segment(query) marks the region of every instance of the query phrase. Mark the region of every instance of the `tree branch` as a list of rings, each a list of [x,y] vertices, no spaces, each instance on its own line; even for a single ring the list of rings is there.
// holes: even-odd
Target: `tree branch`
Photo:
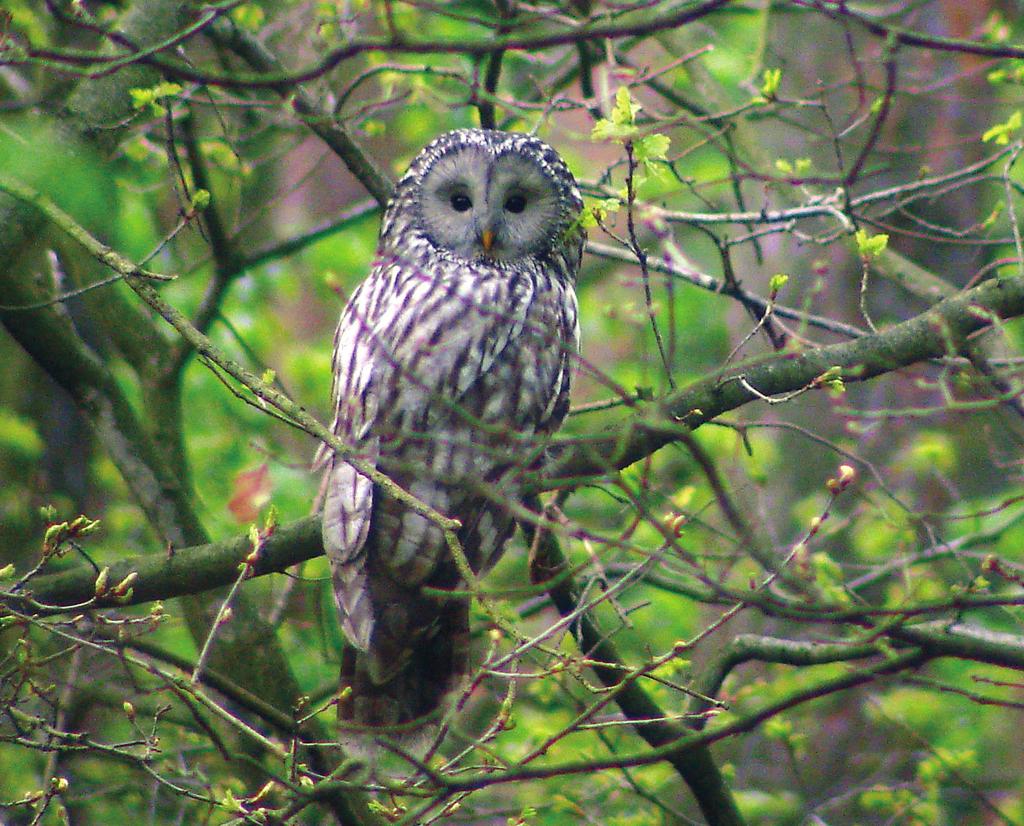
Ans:
[[[164,277],[143,270],[92,236],[67,213],[45,196],[18,182],[0,174],[0,190],[33,206],[105,264],[118,273],[139,297],[170,324],[187,344],[245,386],[259,399],[274,407],[282,414],[280,418],[326,443],[356,469],[412,511],[424,516],[446,531],[458,529],[458,520],[451,519],[407,492],[374,465],[357,456],[355,451],[286,395],[229,357],[152,288],[150,280]]]
[[[231,584],[238,575],[238,567],[252,551],[252,543],[248,536],[241,535],[232,539],[159,553],[126,558],[110,566],[109,582],[120,582],[133,571],[138,574],[128,599],[99,601],[99,605],[130,605],[200,593]],[[319,517],[313,516],[276,528],[261,545],[258,558],[253,567],[253,577],[285,570],[292,565],[322,555]],[[96,571],[91,567],[83,565],[63,572],[38,577],[31,580],[24,594],[6,598],[8,602],[25,603],[31,600],[43,604],[32,609],[42,615],[59,613],[66,610],[60,606],[79,605],[93,597],[95,590]]]
[[[699,19],[728,4],[731,0],[705,0],[686,4],[663,13],[645,16],[646,9],[622,15],[633,19],[563,26],[553,31],[532,35],[510,35],[494,37],[451,39],[414,38],[397,31],[385,36],[372,36],[354,40],[332,50],[310,66],[291,72],[269,67],[257,73],[218,73],[195,69],[189,64],[160,55],[138,54],[138,62],[156,66],[170,76],[202,84],[228,88],[273,89],[288,94],[295,85],[321,77],[342,63],[358,55],[371,52],[419,54],[453,54],[484,56],[506,50],[534,51],[606,38],[637,37],[682,26]],[[65,59],[69,66],[97,61],[99,56],[84,57],[81,53],[63,56],[52,52],[47,55],[48,60]],[[30,52],[28,57],[10,61],[14,64],[36,62],[38,53]],[[117,56],[120,63],[128,63],[133,56],[129,53]]]
[[[187,483],[175,473],[144,428],[108,367],[83,342],[56,306],[29,311],[0,311],[0,321],[45,372],[70,394],[100,438],[153,527],[173,546],[195,545],[205,540],[206,532],[193,509]],[[235,619],[218,630],[213,666],[285,712],[290,712],[300,690],[279,643],[252,603],[243,596],[234,605]],[[67,105],[74,128],[62,125],[68,134],[83,135],[112,151],[134,113],[128,88],[151,86],[159,76],[142,64],[128,66],[73,91]],[[30,304],[42,297],[29,272],[30,254],[46,236],[40,232],[38,204],[29,198],[19,203],[0,195],[0,287],[8,304]],[[193,11],[190,4],[165,0],[133,3],[122,21],[122,30],[139,48],[164,40],[169,33],[177,32]],[[345,790],[329,803],[340,822],[370,824],[381,823],[361,793]],[[192,638],[202,641],[209,634],[210,610],[216,600],[188,595],[182,605]],[[321,755],[314,753],[310,759],[320,761]]]
[[[472,790],[496,784],[595,772],[622,767],[648,765],[675,757],[754,729],[766,720],[790,709],[819,698],[851,689],[860,685],[873,682],[884,676],[915,668],[929,659],[918,650],[911,650],[852,671],[795,689],[774,702],[768,703],[729,722],[723,723],[701,733],[689,733],[682,739],[642,752],[619,755],[609,758],[589,758],[552,764],[535,768],[519,768],[498,775],[488,772],[461,778],[446,779],[446,787],[452,791]]]
[[[633,720],[636,731],[651,747],[658,749],[685,738],[689,732],[685,727],[671,720],[647,692],[633,679],[627,679],[630,669],[622,667],[623,661],[612,642],[597,626],[589,614],[585,613],[578,617],[579,642],[582,653],[591,661],[591,667],[603,684],[614,690],[614,700],[628,719]],[[740,826],[745,822],[707,746],[667,753],[666,757],[690,788],[703,814],[711,826]],[[562,617],[572,615],[580,604],[581,594],[572,578],[565,575],[568,564],[554,535],[544,530],[538,540],[536,536],[537,526],[523,520],[520,524],[532,547],[536,541],[536,551],[531,568],[531,578],[536,582],[556,581],[548,592]]]
[[[839,375],[845,383],[864,381],[931,358],[957,355],[968,336],[991,326],[995,318],[1012,318],[1024,314],[1024,277],[1014,277],[987,281],[978,287],[943,300],[922,314],[878,333],[850,341],[802,351],[774,354],[727,368],[657,402],[641,406],[629,420],[597,435],[556,439],[563,453],[549,469],[549,477],[536,486],[545,489],[570,485],[581,478],[604,475],[643,459],[688,431],[759,398],[795,392],[809,387],[828,370],[839,367]]]
[[[299,85],[300,77],[291,82],[271,85],[283,97],[291,98],[295,110],[304,120],[308,127],[324,141],[342,160],[375,200],[383,207],[389,200],[393,187],[390,177],[374,163],[330,112],[324,110],[308,92]],[[282,72],[281,64],[277,57],[260,42],[227,19],[220,19],[207,32],[212,38],[241,57],[251,66],[263,72]]]

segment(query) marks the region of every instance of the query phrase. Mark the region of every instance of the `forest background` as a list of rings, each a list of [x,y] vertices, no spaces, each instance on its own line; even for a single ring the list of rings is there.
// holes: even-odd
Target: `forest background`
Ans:
[[[1013,2],[766,0],[663,2],[87,2],[8,0],[0,11],[0,683],[0,821],[10,824],[170,823],[775,824],[1024,824],[1024,463],[1024,255],[1020,232],[1024,28]],[[376,777],[333,745],[340,635],[319,542],[311,459],[329,417],[331,331],[345,298],[371,267],[381,205],[413,154],[443,130],[480,125],[538,133],[562,154],[585,190],[590,241],[579,283],[583,345],[570,416],[511,550],[493,574],[469,586],[479,667],[438,750],[425,761],[397,754]]]

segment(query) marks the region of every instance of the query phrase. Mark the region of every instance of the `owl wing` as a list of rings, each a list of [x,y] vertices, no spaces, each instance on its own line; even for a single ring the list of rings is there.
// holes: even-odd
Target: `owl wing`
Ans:
[[[370,525],[374,491],[372,481],[322,443],[314,461],[314,469],[325,468],[325,491],[322,524],[323,546],[331,568],[333,591],[345,633],[354,646],[368,648],[373,621],[368,589],[364,549]],[[370,433],[377,413],[378,394],[374,385],[380,380],[372,330],[365,316],[368,294],[373,292],[374,280],[372,276],[353,295],[341,316],[334,341],[332,396],[335,409],[332,431],[356,451],[356,455],[369,465],[376,466],[379,455],[379,439]]]
[[[503,324],[468,310],[463,301],[435,303],[440,289],[436,274],[409,274],[411,268],[396,260],[378,261],[369,277],[355,291],[342,314],[334,339],[332,396],[336,412],[331,431],[352,446],[363,461],[376,467],[380,458],[380,441],[375,428],[400,421],[404,413],[415,413],[427,409],[439,393],[458,400],[477,377],[490,367],[523,323],[517,314]],[[374,622],[365,548],[373,511],[374,486],[372,481],[324,444],[320,446],[313,469],[326,469],[322,530],[324,550],[331,567],[333,591],[345,634],[356,648],[368,650]],[[395,554],[430,528],[423,517],[407,517],[402,523],[404,536],[395,537]],[[428,573],[434,562],[423,558],[423,567]],[[456,358],[459,353],[479,355],[470,359]],[[422,313],[423,307],[434,307],[434,312]]]

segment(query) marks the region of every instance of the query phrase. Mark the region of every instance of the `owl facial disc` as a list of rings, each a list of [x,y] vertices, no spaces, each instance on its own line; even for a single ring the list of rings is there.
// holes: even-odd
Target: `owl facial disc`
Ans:
[[[423,179],[420,202],[420,220],[423,231],[435,245],[467,260],[489,259],[506,262],[547,252],[561,229],[561,218],[564,211],[562,194],[544,168],[531,157],[478,145],[454,145],[433,163]]]

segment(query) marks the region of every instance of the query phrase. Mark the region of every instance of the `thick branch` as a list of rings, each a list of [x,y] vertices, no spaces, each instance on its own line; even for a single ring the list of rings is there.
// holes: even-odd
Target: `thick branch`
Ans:
[[[157,66],[170,76],[202,84],[230,88],[267,88],[290,93],[294,85],[321,77],[343,62],[363,53],[376,52],[418,54],[452,54],[483,56],[506,50],[533,51],[609,38],[635,37],[676,28],[699,19],[727,4],[731,0],[704,0],[673,8],[660,14],[649,14],[644,10],[622,16],[616,21],[567,26],[561,25],[545,32],[527,35],[485,36],[477,38],[439,39],[412,37],[398,31],[386,36],[369,36],[353,40],[329,52],[309,67],[289,73],[278,68],[253,73],[219,73],[195,68],[187,63],[160,55],[142,54],[139,61]],[[50,52],[49,60],[65,57],[68,63],[97,63],[100,56],[64,56]],[[132,58],[129,53],[118,56],[120,62]]]
[[[48,374],[71,394],[96,431],[156,530],[176,546],[193,545],[204,540],[205,532],[191,505],[189,491],[156,447],[105,364],[85,345],[57,307],[50,306],[28,312],[0,312],[0,321]],[[299,689],[277,640],[248,600],[241,598],[234,601],[235,621],[218,629],[212,665],[283,711],[291,710]],[[117,143],[132,112],[128,88],[150,85],[158,76],[138,64],[112,73],[97,83],[83,83],[68,102],[69,119],[61,125],[70,134],[84,135],[111,149]],[[38,212],[30,199],[17,203],[0,194],[0,283],[6,302],[17,306],[53,297],[33,285],[26,260],[40,243]],[[142,47],[180,29],[180,22],[194,13],[189,4],[164,0],[134,3],[121,23],[124,34]],[[346,791],[330,802],[340,822],[380,823],[361,794]],[[185,598],[184,611],[193,637],[199,642],[209,635],[209,617],[216,598]]]
[[[343,161],[349,169],[360,181],[370,194],[381,206],[385,205],[390,197],[393,186],[390,179],[358,145],[345,128],[304,89],[296,82],[273,87],[283,96],[291,98],[294,109],[305,121],[309,128],[323,140]],[[209,33],[217,42],[233,51],[245,60],[250,66],[263,72],[282,72],[282,66],[277,57],[255,38],[236,26],[225,18],[210,28]]]
[[[924,360],[944,356],[955,356],[969,335],[990,326],[996,317],[1006,319],[1024,314],[1024,277],[993,280],[941,302],[916,317],[878,333],[850,341],[804,351],[774,354],[726,369],[640,409],[630,420],[592,438],[562,439],[565,451],[540,487],[558,487],[579,478],[605,474],[643,459],[688,431],[760,397],[795,392],[811,386],[825,372],[837,366],[845,383],[863,381]]]
[[[127,558],[111,566],[108,581],[116,584],[133,572],[138,573],[129,600],[118,602],[112,600],[105,604],[136,604],[194,594],[231,584],[238,577],[238,567],[252,550],[251,539],[243,535],[232,539],[161,553]],[[277,528],[262,544],[257,562],[253,567],[253,576],[282,571],[295,564],[322,554],[319,517],[309,517]],[[77,605],[92,599],[97,573],[92,567],[82,565],[66,571],[33,579],[26,590],[25,599],[31,599],[48,607],[43,609],[33,608],[37,614],[60,613],[63,606]]]
[[[696,716],[695,728],[703,728],[706,720],[699,714],[709,706],[701,697],[715,697],[728,674],[737,666],[750,660],[802,666],[844,662],[876,656],[880,653],[879,645],[871,642],[858,644],[842,642],[828,643],[783,639],[751,634],[739,634],[717,652],[714,660],[705,668],[694,686],[695,692],[691,701],[691,710]]]
[[[816,3],[815,7],[833,17],[847,17],[855,20],[872,34],[880,38],[891,39],[899,44],[917,48],[963,54],[970,54],[994,58],[1024,58],[1024,47],[1010,43],[988,42],[940,36],[886,23],[853,10],[845,2],[835,2],[827,4],[833,8],[824,8]]]
[[[250,540],[244,535],[232,539],[166,552],[128,558],[112,566],[107,581],[118,582],[133,571],[139,574],[129,598],[115,604],[126,606],[216,589],[235,580],[239,566],[251,549]],[[885,633],[894,640],[923,649],[932,656],[951,656],[1024,670],[1024,637],[943,621],[894,626]],[[869,650],[846,644],[841,649],[820,644],[771,641],[762,637],[739,638],[724,652],[718,667],[727,670],[748,659],[755,658],[800,665],[866,656]],[[279,527],[266,539],[253,570],[254,577],[282,571],[290,566],[323,555],[318,517],[312,516]],[[33,578],[25,594],[1,600],[25,609],[30,599],[49,606],[51,610],[32,609],[41,614],[62,612],[61,606],[76,606],[93,597],[96,570],[84,565],[65,571]],[[983,608],[992,603],[988,595],[980,594],[973,597],[962,596],[957,603],[936,603],[935,610]],[[820,619],[832,621],[857,621],[865,612],[839,616],[824,610]],[[904,606],[904,612],[914,611],[915,606]],[[621,672],[613,671],[609,674],[621,679]]]
[[[481,788],[501,783],[509,783],[574,774],[592,774],[599,771],[624,767],[648,765],[703,748],[710,744],[753,730],[766,720],[790,709],[829,695],[839,693],[918,666],[927,661],[928,657],[915,649],[835,677],[823,679],[808,686],[802,686],[781,697],[731,721],[713,726],[703,733],[691,733],[680,740],[641,752],[617,755],[609,758],[587,758],[531,768],[516,769],[502,774],[488,772],[447,781],[448,788],[457,791]]]
[[[1017,635],[956,623],[938,621],[917,625],[895,627],[889,632],[892,637],[907,644],[917,646],[932,657],[956,657],[1024,671],[1024,637]]]
[[[581,650],[591,662],[591,666],[602,683],[615,691],[615,701],[628,719],[647,722],[634,724],[637,732],[651,747],[657,749],[685,738],[689,732],[687,728],[671,720],[648,693],[634,680],[627,680],[628,670],[621,667],[623,662],[611,640],[599,629],[589,614],[583,613],[578,620]],[[705,818],[713,826],[745,823],[708,747],[699,746],[692,749],[667,753],[666,757],[691,789]],[[561,616],[572,616],[580,602],[580,592],[571,578],[564,575],[567,564],[556,539],[549,531],[535,541],[536,526],[522,521],[522,526],[531,542],[537,541],[537,549],[531,573],[536,580],[557,582],[548,591]]]

